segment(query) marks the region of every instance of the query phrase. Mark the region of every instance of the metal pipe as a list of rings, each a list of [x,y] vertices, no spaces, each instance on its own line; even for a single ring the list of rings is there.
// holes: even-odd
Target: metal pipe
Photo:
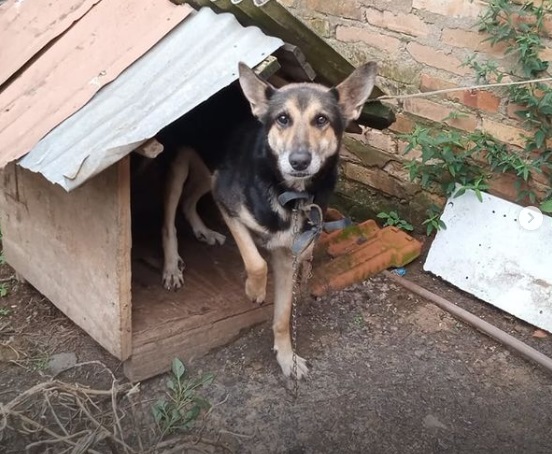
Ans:
[[[422,297],[432,302],[442,309],[446,311],[467,324],[472,326],[492,338],[518,352],[524,357],[537,363],[552,372],[552,359],[519,340],[473,314],[461,308],[449,301],[435,294],[412,282],[388,271],[383,271],[384,275],[405,288]]]

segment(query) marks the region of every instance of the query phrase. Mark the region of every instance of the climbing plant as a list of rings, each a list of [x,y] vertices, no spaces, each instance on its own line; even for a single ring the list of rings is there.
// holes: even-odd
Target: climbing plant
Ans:
[[[439,190],[444,196],[459,195],[467,189],[473,189],[481,200],[480,192],[487,189],[490,178],[497,173],[509,173],[515,176],[515,184],[518,200],[527,199],[534,203],[539,203],[541,210],[552,213],[552,189],[539,197],[531,188],[530,183],[536,174],[544,174],[552,188],[552,88],[543,83],[512,85],[499,89],[512,105],[519,106],[515,113],[522,121],[528,132],[523,138],[522,150],[500,142],[487,133],[478,130],[472,133],[461,132],[450,128],[417,126],[412,132],[403,136],[408,143],[404,153],[409,153],[416,149],[421,149],[421,159],[412,161],[407,164],[411,179],[419,181],[424,188]],[[473,56],[464,63],[474,70],[478,82],[486,83],[536,79],[545,76],[550,64],[540,57],[543,44],[545,14],[552,12],[552,2],[543,2],[539,5],[532,2],[518,4],[508,0],[490,0],[484,12],[478,19],[479,30],[488,34],[487,40],[493,45],[502,44],[512,64],[509,68],[503,69],[493,60],[482,61]],[[427,217],[435,222],[435,210],[433,206]],[[437,224],[436,229],[443,225]]]

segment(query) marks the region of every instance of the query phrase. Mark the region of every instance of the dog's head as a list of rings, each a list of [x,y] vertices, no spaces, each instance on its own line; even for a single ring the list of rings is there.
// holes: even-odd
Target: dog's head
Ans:
[[[258,77],[249,67],[241,62],[239,66],[239,80],[243,91],[251,106],[253,114],[265,125],[268,143],[277,160],[279,169],[286,181],[293,183],[308,179],[317,174],[327,160],[338,153],[342,135],[348,123],[359,118],[363,106],[374,86],[377,69],[376,63],[370,62],[358,68],[345,80],[334,88],[329,88],[313,83],[298,83],[290,84],[278,89]]]

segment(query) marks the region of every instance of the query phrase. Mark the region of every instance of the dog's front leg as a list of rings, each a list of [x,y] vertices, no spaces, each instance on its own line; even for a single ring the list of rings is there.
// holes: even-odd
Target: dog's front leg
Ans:
[[[178,159],[175,160],[168,173],[165,189],[164,202],[164,217],[162,231],[162,240],[164,257],[163,274],[163,284],[166,289],[171,290],[175,290],[182,287],[184,281],[182,271],[184,263],[179,254],[178,249],[178,245],[177,232],[175,223],[176,213],[183,188],[189,173],[189,160],[180,158],[182,154],[179,154]]]
[[[294,363],[293,356],[293,351],[290,334],[290,320],[291,314],[294,282],[293,263],[292,255],[290,249],[279,248],[272,251],[272,262],[274,278],[274,319],[273,323],[274,343],[274,349],[277,355],[277,360],[282,369],[284,375],[289,376],[294,373],[293,367]],[[307,363],[302,357],[296,356],[297,371],[296,369],[297,378],[302,379],[308,372]]]
[[[235,240],[243,260],[247,275],[245,287],[246,294],[251,301],[258,303],[264,302],[266,297],[267,273],[267,264],[260,254],[248,228],[242,224],[239,220],[228,215],[222,208],[221,211],[223,217],[231,233]]]

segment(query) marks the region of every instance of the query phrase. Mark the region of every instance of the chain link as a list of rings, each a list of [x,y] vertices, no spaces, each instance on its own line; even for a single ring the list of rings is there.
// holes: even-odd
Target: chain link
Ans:
[[[294,254],[292,265],[292,315],[291,319],[292,339],[292,359],[293,363],[292,368],[292,374],[294,378],[294,396],[297,400],[299,386],[297,372],[297,356],[296,352],[297,346],[297,309],[298,291],[297,287],[298,283],[298,256]],[[299,220],[299,210],[297,207],[293,209],[292,216],[293,236],[297,236],[300,231]]]

